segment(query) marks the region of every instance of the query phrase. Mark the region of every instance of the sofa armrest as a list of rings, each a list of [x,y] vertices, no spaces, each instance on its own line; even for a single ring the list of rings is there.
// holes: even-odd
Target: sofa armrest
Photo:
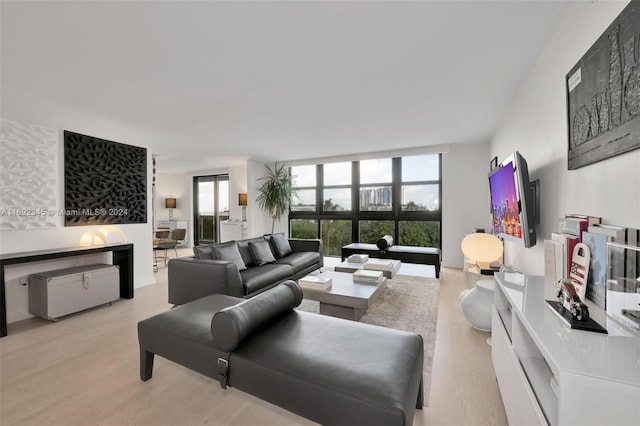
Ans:
[[[168,268],[168,302],[175,305],[181,305],[212,294],[224,294],[239,297],[245,297],[241,276],[235,263],[228,261],[188,258],[169,259]]]
[[[318,252],[322,256],[323,249],[322,240],[318,239],[301,239],[289,238],[289,242],[293,252]]]

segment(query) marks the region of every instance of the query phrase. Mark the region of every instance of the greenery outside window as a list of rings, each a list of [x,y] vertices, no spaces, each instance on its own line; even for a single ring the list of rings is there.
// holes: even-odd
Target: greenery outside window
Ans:
[[[290,222],[291,235],[295,238],[310,239],[318,239],[318,221],[311,219],[291,219]]]
[[[399,221],[398,226],[399,230],[399,234],[398,245],[430,247],[440,247],[440,222],[436,221]]]
[[[395,222],[392,220],[359,220],[359,242],[375,244],[379,238],[385,235],[395,235]]]
[[[294,181],[301,199],[300,205],[292,207],[289,215],[290,235],[296,238],[308,238],[312,235],[320,237],[323,241],[325,256],[340,256],[341,247],[352,242],[375,243],[382,235],[391,235],[397,245],[421,246],[441,248],[441,201],[442,191],[441,154],[411,156],[292,167],[292,175],[301,177]]]
[[[323,243],[323,249],[324,255],[331,256],[340,256],[342,247],[352,242],[352,222],[349,220],[321,220],[321,235]]]

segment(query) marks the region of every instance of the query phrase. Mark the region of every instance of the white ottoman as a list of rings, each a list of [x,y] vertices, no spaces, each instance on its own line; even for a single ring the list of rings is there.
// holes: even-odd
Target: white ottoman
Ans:
[[[473,328],[482,331],[491,331],[491,310],[494,299],[494,293],[495,283],[494,279],[479,280],[472,289],[463,290],[460,295],[460,300],[462,312]]]

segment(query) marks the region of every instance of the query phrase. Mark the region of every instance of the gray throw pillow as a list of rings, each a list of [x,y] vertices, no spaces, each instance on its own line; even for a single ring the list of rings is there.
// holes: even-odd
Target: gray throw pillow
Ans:
[[[286,238],[284,234],[280,233],[279,234],[275,234],[271,236],[271,243],[277,257],[280,258],[284,257],[292,253],[292,249],[287,238]]]
[[[237,266],[239,271],[247,269],[238,249],[235,241],[227,243],[221,244],[214,246],[214,250],[217,261],[218,260],[233,261]]]
[[[259,266],[269,263],[275,262],[276,260],[271,251],[269,244],[266,240],[256,242],[249,242],[249,248],[251,251],[254,263],[255,263]]]
[[[200,259],[205,259],[216,260],[214,250],[213,252],[213,247],[210,245],[204,245],[202,246],[195,246],[193,247],[194,257]]]

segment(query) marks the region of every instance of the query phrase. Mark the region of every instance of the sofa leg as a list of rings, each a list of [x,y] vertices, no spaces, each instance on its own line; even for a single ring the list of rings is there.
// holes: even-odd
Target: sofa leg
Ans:
[[[416,405],[416,409],[422,409],[423,407],[423,398],[424,400],[423,391],[423,379],[421,379],[419,386],[417,400]]]
[[[152,378],[153,367],[154,357],[154,353],[150,352],[140,349],[140,377],[142,381],[146,381]]]

